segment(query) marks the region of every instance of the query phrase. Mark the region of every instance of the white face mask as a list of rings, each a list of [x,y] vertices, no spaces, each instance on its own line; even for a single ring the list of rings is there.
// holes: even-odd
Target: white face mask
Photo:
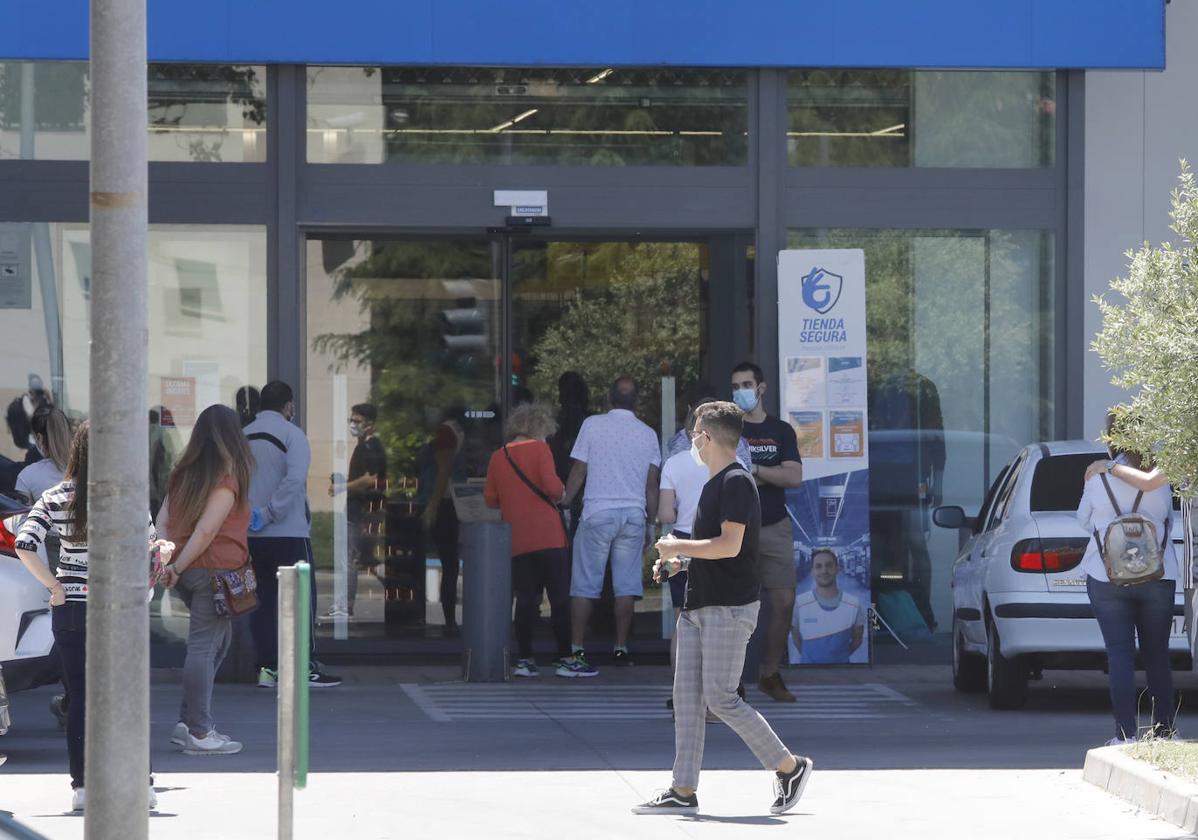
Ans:
[[[706,466],[706,465],[701,456],[701,448],[697,445],[697,438],[692,440],[690,451],[691,458],[698,466]]]
[[[357,438],[361,437],[363,429],[360,423],[351,422],[349,425],[349,432],[352,437]]]

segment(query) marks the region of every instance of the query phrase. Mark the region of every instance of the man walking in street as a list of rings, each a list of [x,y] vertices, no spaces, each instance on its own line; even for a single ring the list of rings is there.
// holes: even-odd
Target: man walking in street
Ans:
[[[562,505],[568,509],[585,483],[582,519],[574,539],[571,590],[572,656],[561,663],[556,674],[563,677],[592,677],[599,672],[587,660],[584,649],[585,630],[595,602],[600,597],[607,564],[610,558],[615,606],[616,634],[614,661],[617,665],[630,665],[627,642],[632,622],[635,600],[643,596],[642,559],[653,533],[646,524],[654,521],[657,511],[661,454],[655,433],[634,415],[639,393],[634,379],[624,375],[615,381],[609,392],[610,412],[585,419],[571,454],[573,461]]]
[[[777,701],[794,703],[795,697],[786,687],[780,672],[793,612],[796,582],[792,528],[785,500],[786,489],[799,487],[802,481],[802,466],[795,431],[788,423],[766,414],[764,407],[766,387],[761,368],[751,362],[743,362],[734,368],[732,375],[733,400],[745,413],[743,428],[752,456],[752,473],[760,492],[761,522],[759,573],[763,600],[767,602],[766,623],[763,629],[764,647],[761,659],[759,689]]]
[[[710,476],[700,496],[691,539],[683,540],[668,535],[656,544],[661,558],[654,571],[658,581],[687,567],[688,575],[686,602],[676,627],[678,641],[673,692],[676,750],[671,787],[632,810],[639,814],[698,812],[697,788],[702,762],[705,734],[705,709],[710,709],[742,739],[766,769],[775,770],[772,814],[780,814],[794,808],[814,768],[810,758],[793,755],[782,743],[765,719],[736,693],[749,638],[755,628],[760,604],[757,555],[762,510],[756,485],[734,455],[744,416],[732,403],[718,402],[700,406],[692,442],[692,457],[706,465]]]
[[[310,517],[306,485],[311,456],[309,443],[303,431],[293,421],[295,407],[292,387],[280,381],[272,381],[262,388],[259,414],[244,430],[255,461],[249,496],[252,510],[248,546],[258,586],[259,607],[249,616],[259,669],[258,686],[266,688],[276,688],[278,663],[277,636],[277,569],[300,562],[312,563],[310,536]],[[311,687],[339,686],[341,679],[320,672],[313,658],[309,681]],[[313,584],[311,616],[315,615],[315,588]]]
[[[815,584],[814,588],[798,597],[794,611],[792,637],[803,664],[844,664],[850,661],[851,654],[861,646],[864,638],[865,610],[854,596],[842,592],[838,586],[839,560],[835,552],[828,548],[816,548],[812,555],[812,574]]]

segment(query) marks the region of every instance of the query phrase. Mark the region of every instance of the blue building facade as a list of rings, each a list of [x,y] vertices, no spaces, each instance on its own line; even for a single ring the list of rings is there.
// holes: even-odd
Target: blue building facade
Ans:
[[[911,486],[878,489],[874,507],[920,517],[934,500],[975,510],[1004,461],[1018,445],[1080,434],[1082,227],[1087,70],[1165,67],[1165,7],[1162,0],[719,2],[708,0],[574,4],[533,0],[513,8],[474,0],[209,3],[156,0],[149,8],[150,251],[152,457],[161,483],[201,408],[276,377],[295,383],[314,454],[309,483],[325,642],[331,650],[456,649],[451,629],[469,607],[456,596],[471,564],[455,548],[466,510],[426,532],[428,445],[448,415],[456,416],[458,479],[481,478],[509,407],[530,397],[560,404],[562,374],[580,373],[596,411],[613,376],[631,372],[644,386],[643,416],[667,437],[678,428],[688,396],[703,384],[725,392],[734,362],[755,358],[777,384],[777,252],[788,247],[865,249],[872,391],[895,410],[871,412],[873,431],[908,431]],[[0,320],[8,373],[0,373],[0,400],[13,401],[37,373],[72,416],[86,416],[89,276],[87,2],[15,3],[0,34]],[[926,532],[930,569],[905,548],[874,552],[874,586],[907,592],[933,630],[948,630],[954,536]],[[385,478],[364,509],[329,489],[354,466],[346,422],[353,405],[373,404],[388,460]],[[640,639],[661,638],[661,595],[651,586],[637,611]],[[181,604],[155,600],[155,634],[169,642],[184,634]],[[927,469],[921,439],[946,431],[942,470]],[[3,456],[24,458],[16,440],[4,440]],[[920,387],[892,399],[914,370]],[[886,544],[886,521],[878,520],[874,543]]]

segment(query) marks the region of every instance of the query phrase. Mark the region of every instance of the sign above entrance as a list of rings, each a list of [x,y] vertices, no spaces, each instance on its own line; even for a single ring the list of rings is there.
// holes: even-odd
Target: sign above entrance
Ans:
[[[494,207],[509,207],[513,217],[549,217],[547,190],[494,190]]]

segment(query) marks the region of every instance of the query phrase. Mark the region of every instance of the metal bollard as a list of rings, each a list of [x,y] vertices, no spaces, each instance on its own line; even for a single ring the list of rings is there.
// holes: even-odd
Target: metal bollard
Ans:
[[[490,682],[506,681],[509,677],[509,644],[512,616],[510,525],[505,522],[471,522],[462,524],[462,555],[465,572],[463,579],[463,678],[467,681]]]
[[[311,570],[306,562],[278,569],[278,705],[277,731],[278,787],[278,816],[277,835],[280,840],[290,840],[293,836],[294,804],[294,789],[305,787],[308,767],[308,697],[310,602]]]

